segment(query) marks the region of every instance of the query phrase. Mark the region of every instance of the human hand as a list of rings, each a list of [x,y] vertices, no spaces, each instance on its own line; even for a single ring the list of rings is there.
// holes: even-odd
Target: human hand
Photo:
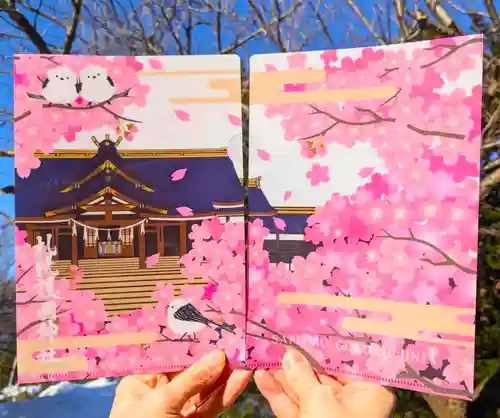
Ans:
[[[179,417],[202,418],[209,418],[216,417],[229,407],[244,389],[250,380],[252,375],[251,371],[239,370],[232,371],[226,367],[226,357],[223,351],[214,351],[204,357],[185,371],[165,374],[140,376],[132,376],[124,378],[117,387],[110,418],[135,418],[139,415],[143,418],[175,418]]]
[[[312,367],[304,356],[296,350],[289,350],[283,358],[283,370],[272,371],[260,370],[255,373],[256,384],[278,418],[388,418],[393,408],[395,399],[393,394],[387,389],[376,384],[361,382],[352,382],[339,378],[338,379],[325,375],[316,375]]]

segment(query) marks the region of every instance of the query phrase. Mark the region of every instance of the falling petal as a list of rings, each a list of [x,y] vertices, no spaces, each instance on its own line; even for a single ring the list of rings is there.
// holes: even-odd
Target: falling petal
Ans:
[[[163,69],[162,63],[159,60],[155,59],[150,59],[149,62],[149,64],[152,69],[159,70]]]
[[[177,210],[177,212],[182,216],[191,216],[193,215],[193,211],[191,208],[187,207],[179,207],[175,209]]]
[[[290,191],[285,191],[284,196],[284,200],[285,202],[289,200],[291,198],[292,194],[292,192]]]
[[[276,228],[282,231],[284,231],[285,230],[287,225],[285,221],[283,219],[275,217],[273,217],[274,225],[275,223]]]
[[[182,168],[184,169],[179,169],[175,171],[171,174],[171,177],[172,181],[178,181],[184,178],[186,174],[187,170],[187,168]]]
[[[157,264],[159,261],[160,255],[161,254],[157,253],[146,258],[146,268],[150,268]]]
[[[178,119],[182,121],[189,121],[190,119],[190,114],[182,110],[175,110],[175,113]]]
[[[228,117],[230,123],[235,126],[240,126],[242,125],[241,118],[235,115],[231,114],[229,114]]]
[[[258,152],[257,153],[258,157],[264,161],[269,161],[271,160],[271,156],[267,151],[260,149],[256,151]]]

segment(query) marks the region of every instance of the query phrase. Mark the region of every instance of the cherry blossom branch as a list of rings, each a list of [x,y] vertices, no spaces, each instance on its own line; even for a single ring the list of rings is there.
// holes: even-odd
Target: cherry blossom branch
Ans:
[[[32,112],[29,110],[27,111],[26,111],[20,115],[16,117],[13,118],[13,122],[17,122],[22,120],[29,116]]]
[[[421,258],[421,261],[428,263],[434,266],[454,266],[464,272],[468,274],[475,274],[478,272],[474,270],[461,265],[437,246],[429,242],[422,239],[416,238],[411,229],[409,229],[409,236],[395,236],[391,234],[386,230],[382,229],[385,235],[377,236],[377,238],[387,238],[399,241],[406,241],[415,242],[426,246],[434,250],[438,253],[443,257],[444,261],[440,262],[436,262],[431,260],[427,258]]]
[[[311,104],[308,105],[314,110],[309,114],[313,115],[316,114],[321,114],[327,117],[334,122],[328,127],[318,133],[305,137],[297,139],[300,140],[308,140],[319,136],[323,136],[337,125],[342,124],[352,126],[364,126],[386,122],[396,122],[396,118],[385,118],[379,115],[371,109],[356,107],[356,111],[368,113],[374,118],[367,121],[349,121],[334,115],[321,109]]]
[[[437,385],[430,380],[422,376],[414,369],[410,365],[406,363],[406,372],[401,373],[396,377],[399,379],[408,379],[417,381],[421,383],[426,387],[432,390],[438,394],[443,394],[467,397],[469,398],[472,397],[472,393],[468,390],[457,389],[449,388],[444,388]]]
[[[23,306],[32,304],[45,303],[48,301],[46,300],[36,300],[38,294],[37,294],[33,296],[33,297],[26,301],[20,302],[16,302],[16,306]]]
[[[385,70],[386,71],[377,77],[380,79],[381,79],[386,76],[392,72],[399,70],[399,67],[394,67],[392,68],[388,68]]]
[[[58,108],[68,110],[76,111],[80,111],[91,110],[96,108],[100,108],[114,116],[117,119],[123,120],[128,122],[137,123],[143,123],[140,121],[136,120],[122,116],[111,110],[106,105],[112,104],[113,101],[120,98],[124,98],[129,97],[129,94],[132,88],[130,88],[119,93],[115,94],[108,99],[88,106],[74,106],[66,104],[54,103],[47,103],[42,105],[43,108]],[[31,99],[38,100],[48,100],[42,95],[36,94],[28,92],[27,94]]]
[[[332,329],[332,333],[328,333],[318,334],[321,336],[329,338],[330,337],[336,337],[346,341],[350,341],[363,342],[367,344],[379,343],[380,342],[374,340],[370,337],[365,334],[365,336],[355,336],[351,333],[350,332],[348,336],[343,335],[339,332],[333,327],[331,325],[327,324],[328,328]]]
[[[19,276],[16,280],[16,284],[18,284],[29,272],[33,270],[34,266],[35,265],[32,265]]]
[[[402,92],[402,88],[398,88],[398,90],[392,96],[382,103],[379,107],[379,109],[393,100]]]
[[[162,339],[154,341],[158,343],[161,342],[181,342],[196,343],[200,343],[200,340],[196,337],[190,337],[190,336],[178,338],[173,339],[163,334],[163,330],[162,332],[161,330],[160,335],[164,338]]]
[[[465,139],[465,135],[461,134],[449,133],[451,132],[437,131],[426,130],[416,127],[417,126],[411,124],[407,124],[407,127],[411,130],[425,136],[439,136],[447,138],[462,140]]]
[[[430,67],[442,61],[452,55],[459,50],[469,45],[476,43],[480,43],[483,41],[478,38],[474,38],[466,41],[461,44],[457,45],[445,44],[436,45],[432,47],[426,48],[426,50],[434,50],[440,48],[445,48],[449,50],[442,56],[428,63],[420,66],[423,69]]]
[[[37,320],[28,324],[20,330],[17,334],[18,337],[25,332],[34,327],[47,321],[48,320]],[[59,316],[69,311],[70,311],[70,309],[66,309],[61,311],[56,311],[56,315]]]

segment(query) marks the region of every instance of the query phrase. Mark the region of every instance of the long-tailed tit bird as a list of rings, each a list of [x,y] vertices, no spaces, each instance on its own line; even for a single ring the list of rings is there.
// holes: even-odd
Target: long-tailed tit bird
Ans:
[[[104,102],[110,99],[114,94],[116,89],[113,80],[108,74],[107,69],[94,66],[88,66],[80,74],[81,91],[80,94],[82,98],[88,101],[88,105],[90,105],[94,102]]]
[[[77,77],[69,68],[60,66],[52,69],[47,72],[47,77],[43,82],[43,94],[46,100],[51,103],[71,105],[77,98],[79,94],[76,87],[77,81]]]
[[[235,326],[227,324],[219,324],[206,317],[194,306],[189,301],[182,299],[175,299],[168,304],[167,319],[168,327],[175,333],[182,336],[181,339],[188,335],[193,335],[196,339],[196,333],[207,327],[214,326],[216,331],[221,334],[222,330],[235,334],[234,330]]]

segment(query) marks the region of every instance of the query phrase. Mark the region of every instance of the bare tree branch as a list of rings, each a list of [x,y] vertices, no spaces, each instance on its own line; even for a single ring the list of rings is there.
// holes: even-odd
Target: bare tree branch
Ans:
[[[374,38],[382,45],[387,45],[387,42],[380,36],[366,17],[354,1],[355,0],[346,0],[347,3],[353,10],[360,19],[365,26],[369,31]]]
[[[11,0],[7,2],[7,8],[3,9],[0,9],[0,12],[6,13],[9,18],[13,21],[22,32],[24,32],[34,45],[38,49],[40,53],[45,54],[51,54],[51,50],[43,38],[40,34],[23,14],[15,8],[15,2]]]
[[[496,8],[493,2],[493,0],[484,0],[484,3],[490,17],[494,24],[496,28],[500,28],[500,17]]]
[[[73,15],[71,24],[66,33],[66,38],[63,47],[63,53],[68,54],[71,52],[76,36],[77,31],[81,16],[83,0],[72,0],[73,10]]]

